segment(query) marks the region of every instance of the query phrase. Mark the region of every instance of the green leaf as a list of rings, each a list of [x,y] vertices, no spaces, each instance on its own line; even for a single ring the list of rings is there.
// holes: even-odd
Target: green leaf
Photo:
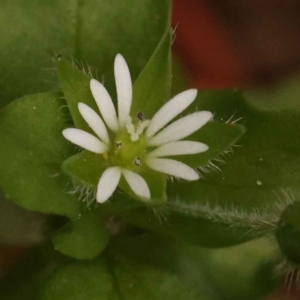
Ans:
[[[175,299],[182,300],[207,300],[212,299],[207,294],[192,288],[187,282],[183,282],[181,277],[159,268],[143,264],[138,264],[128,260],[121,255],[113,261],[114,273],[118,281],[118,286],[122,299],[129,300],[138,300],[142,299],[149,300],[158,300],[162,299],[169,300]]]
[[[162,284],[170,282],[165,293],[166,299],[186,299],[190,293],[195,293],[201,299],[251,299],[259,299],[274,287],[274,282],[271,257],[273,250],[268,241],[256,241],[232,248],[213,250],[202,249],[169,240],[143,234],[139,236],[117,238],[109,250],[109,268],[98,259],[87,263],[74,263],[64,266],[68,260],[56,253],[47,253],[35,250],[30,255],[29,260],[24,262],[16,268],[5,279],[0,282],[0,294],[3,299],[11,300],[26,299],[36,299],[37,293],[43,286],[43,282],[56,270],[54,274],[42,289],[42,294],[38,299],[57,297],[51,299],[77,299],[86,295],[92,297],[88,299],[103,299],[103,290],[108,289],[108,299],[119,299],[118,294],[121,299],[136,299],[132,297],[154,297],[151,299],[159,299]],[[160,274],[153,280],[148,280],[146,285],[144,278],[155,273]],[[193,291],[185,294],[177,292],[184,289],[188,288]],[[102,283],[105,271],[109,280]],[[126,283],[132,284],[130,288],[126,287]],[[173,289],[178,294],[170,294]],[[119,280],[121,288],[118,290]],[[140,270],[139,274],[133,271]],[[160,279],[161,283],[155,283]],[[97,277],[99,281],[95,284]],[[107,288],[113,285],[112,289]],[[112,280],[110,275],[114,275]],[[141,274],[141,279],[137,276]],[[62,268],[57,270],[60,265]],[[132,276],[128,276],[132,272]]]
[[[241,299],[250,300],[260,298],[272,289],[276,281],[273,276],[273,262],[272,257],[273,249],[268,240],[261,240],[230,248],[214,250],[203,249],[145,233],[137,235],[121,236],[115,237],[105,254],[105,259],[97,258],[90,262],[75,262],[59,254],[50,247],[44,246],[31,250],[24,260],[11,270],[7,276],[0,281],[0,293],[1,299],[9,300],[62,299],[103,299],[162,299],[158,297],[169,299],[200,299],[207,299],[211,300],[228,299],[237,300]]]
[[[139,268],[145,270],[150,269],[166,273],[175,276],[179,279],[178,283],[173,283],[169,288],[170,297],[166,292],[167,299],[188,299],[188,293],[181,293],[177,291],[189,287],[195,294],[199,293],[199,299],[239,299],[259,299],[274,289],[277,284],[277,278],[274,277],[273,270],[276,260],[270,259],[270,255],[274,252],[274,248],[268,239],[261,239],[233,247],[221,249],[205,249],[188,245],[188,244],[152,234],[145,233],[137,236],[120,236],[114,239],[107,251],[110,261],[110,265],[116,268],[115,274],[118,274],[118,265],[122,264],[126,267],[128,274],[132,268]],[[139,286],[139,277],[144,273],[141,271],[137,271],[131,276],[124,276],[121,285],[125,291],[130,290],[125,287],[132,284],[131,290],[137,291],[142,290],[143,286]],[[153,300],[156,295],[154,291],[155,288],[151,283],[145,292],[137,295],[142,299],[149,293],[153,293]],[[134,297],[134,293],[129,291],[128,296]],[[178,284],[178,290],[176,288],[173,284]],[[148,280],[148,282],[156,282],[155,278],[153,281]]]
[[[133,300],[137,299],[154,300],[159,299],[198,300],[211,299],[201,292],[192,289],[188,282],[183,282],[182,278],[163,269],[144,264],[139,264],[129,260],[121,254],[109,259],[108,263],[101,259],[94,260],[88,263],[76,263],[63,267],[52,276],[45,285],[41,297],[42,300],[59,300],[63,299],[66,300],[70,299],[74,300],[89,299],[93,300],[116,299]]]
[[[45,1],[18,0],[13,3],[8,1],[1,1],[0,8],[0,33],[1,37],[0,54],[0,65],[1,73],[6,75],[1,77],[0,90],[0,108],[10,101],[27,94],[44,92],[56,86],[53,58],[55,59],[55,54],[71,55],[74,50],[74,36],[76,28],[74,22],[76,15],[76,2],[71,0],[62,2],[57,0],[51,2]]]
[[[77,259],[91,259],[95,257],[101,253],[107,245],[108,241],[108,233],[105,228],[105,225],[98,211],[94,209],[84,209],[80,215],[77,222],[73,222],[68,224],[59,230],[52,238],[53,244],[54,242],[55,249],[66,255],[73,257]]]
[[[55,0],[50,3],[45,0],[41,1],[21,0],[12,2],[5,0],[0,3],[0,33],[1,37],[0,54],[0,68],[4,76],[0,83],[0,108],[13,99],[29,94],[43,92],[53,88],[57,88],[58,84],[55,78],[53,60],[56,60],[56,55],[67,57],[73,56],[76,60],[87,62],[99,70],[99,76],[105,75],[105,80],[112,76],[110,69],[115,55],[120,52],[124,55],[130,66],[134,81],[147,62],[169,24],[170,20],[170,0],[155,0],[151,1],[131,0],[122,1],[114,0],[100,0],[82,1],[68,0],[63,2]]]
[[[24,97],[14,102],[1,111],[0,124],[0,138],[3,144],[0,148],[0,179],[1,187],[6,197],[25,209],[69,217],[74,223],[57,234],[54,239],[57,249],[66,254],[80,258],[90,258],[96,256],[105,246],[107,239],[107,234],[101,225],[91,211],[91,217],[86,217],[86,213],[79,221],[78,217],[81,213],[79,202],[69,194],[66,186],[70,183],[68,178],[61,173],[61,164],[68,157],[74,154],[73,147],[62,137],[62,131],[67,125],[67,121],[61,110],[65,105],[58,95],[49,93]],[[89,248],[84,244],[89,242]],[[94,241],[95,236],[99,238]]]
[[[119,299],[115,285],[113,276],[110,272],[110,270],[106,263],[103,259],[97,259],[90,262],[73,263],[62,268],[52,275],[43,288],[40,299],[43,300],[83,300],[87,299],[94,300],[115,300]]]
[[[75,199],[68,195],[65,189],[68,180],[61,172],[61,163],[68,157],[73,154],[72,146],[64,139],[61,133],[66,126],[67,122],[62,112],[63,103],[56,94],[47,93],[24,97],[15,101],[0,112],[0,138],[1,142],[0,153],[0,181],[1,187],[6,197],[26,209],[55,214],[76,218],[79,211],[79,205]]]
[[[172,30],[170,27],[164,35],[150,59],[145,67],[135,82],[133,88],[133,102],[131,112],[132,117],[136,116],[140,111],[145,115],[147,119],[151,119],[156,112],[165,102],[169,100],[171,85],[171,46]]]
[[[196,204],[192,202],[190,210],[177,211],[173,210],[168,211],[156,209],[152,212],[141,209],[119,212],[123,219],[132,224],[155,232],[158,234],[166,236],[170,236],[181,241],[184,241],[197,246],[202,246],[214,248],[225,247],[241,243],[253,238],[253,236],[247,234],[250,230],[249,226],[232,226],[233,223],[223,222],[222,218],[218,223],[208,218],[212,215],[204,214],[198,215]],[[184,202],[187,200],[184,197],[182,201],[185,209],[190,206]],[[172,207],[170,203],[173,200],[169,200],[167,205]]]

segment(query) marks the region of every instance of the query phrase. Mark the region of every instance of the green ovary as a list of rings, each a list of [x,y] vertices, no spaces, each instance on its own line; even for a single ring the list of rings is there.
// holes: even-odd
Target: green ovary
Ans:
[[[127,132],[123,132],[117,134],[112,143],[111,148],[108,153],[108,158],[113,166],[118,166],[123,167],[130,170],[136,169],[141,167],[136,164],[136,159],[140,159],[142,165],[145,159],[147,153],[146,148],[146,144],[145,139],[143,134],[141,134],[138,140],[134,142],[130,140],[130,136]]]

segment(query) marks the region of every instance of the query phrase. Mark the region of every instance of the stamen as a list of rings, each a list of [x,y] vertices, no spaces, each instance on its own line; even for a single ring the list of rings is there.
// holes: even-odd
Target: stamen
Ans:
[[[142,121],[146,120],[145,115],[141,112],[140,111],[137,115],[137,118],[141,121]]]
[[[120,149],[121,148],[123,143],[121,142],[123,141],[116,141],[116,147]]]
[[[129,116],[128,116],[125,121],[125,125],[127,129],[127,132],[131,135],[133,135],[135,133],[135,129],[133,124],[132,123],[132,118]]]
[[[135,142],[135,141],[139,140],[140,133],[141,135],[145,129],[146,128],[147,128],[150,122],[150,120],[145,120],[140,122],[138,126],[137,131],[135,128],[132,122],[132,118],[129,116],[128,116],[125,121],[125,126],[129,135],[130,135],[131,141]]]
[[[150,122],[150,120],[144,120],[146,121],[142,121],[139,125],[136,131],[137,134],[139,135],[143,133],[143,132],[148,126]]]
[[[137,156],[134,160],[135,165],[137,166],[141,166],[142,164],[141,159],[138,157]]]
[[[135,142],[135,141],[139,140],[139,135],[136,133],[134,133],[130,135],[131,141]]]

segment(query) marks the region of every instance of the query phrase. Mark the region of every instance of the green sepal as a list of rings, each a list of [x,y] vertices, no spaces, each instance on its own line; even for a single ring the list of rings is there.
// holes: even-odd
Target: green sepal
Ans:
[[[64,161],[62,169],[74,179],[74,184],[87,188],[95,189],[104,171],[110,166],[107,160],[104,159],[103,155],[95,154],[85,150]],[[138,174],[145,179],[149,187],[152,196],[150,201],[144,201],[135,195],[125,180],[122,175],[119,186],[124,192],[132,198],[139,200],[147,204],[152,205],[161,204],[165,202],[167,198],[166,193],[166,179],[165,175],[153,171],[146,167],[140,167]]]
[[[99,111],[90,89],[90,82],[92,78],[86,74],[82,71],[78,69],[70,63],[62,59],[58,64],[58,73],[60,84],[74,123],[76,127],[83,130],[88,132],[92,132],[90,128],[81,115],[78,108],[78,103],[82,102],[92,108],[97,112]]]
[[[165,33],[153,54],[137,79],[134,83],[133,88],[133,101],[131,111],[131,115],[134,119],[140,111],[143,113],[147,119],[151,119],[156,112],[160,109],[163,104],[169,100],[171,87],[171,49],[172,29],[168,28]]]
[[[86,150],[83,151],[69,158],[63,162],[62,169],[63,171],[74,179],[74,183],[81,185],[88,188],[95,188],[97,185],[101,176],[105,170],[105,169],[109,167],[108,161],[104,159],[103,155],[96,154]]]
[[[167,200],[166,187],[166,177],[165,175],[152,170],[146,167],[143,167],[138,174],[143,177],[147,183],[150,190],[151,195],[151,199],[149,200],[145,200],[141,199],[133,192],[128,184],[124,178],[124,177],[121,178],[120,185],[121,189],[127,193],[128,195],[134,199],[141,201],[146,204],[152,206],[165,204]]]
[[[230,149],[239,138],[244,134],[245,130],[243,126],[239,125],[235,125],[217,122],[209,122],[202,128],[190,136],[185,139],[188,140],[200,142],[208,145],[209,149],[205,152],[193,155],[187,155],[177,156],[171,157],[189,165],[194,168],[200,168],[206,165],[211,161],[216,160],[220,160],[220,155],[224,154],[225,151]]]

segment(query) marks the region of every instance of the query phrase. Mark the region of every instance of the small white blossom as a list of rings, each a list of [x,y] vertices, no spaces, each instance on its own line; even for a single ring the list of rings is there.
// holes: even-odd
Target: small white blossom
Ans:
[[[145,165],[158,172],[191,181],[199,179],[199,174],[189,166],[179,161],[167,157],[178,155],[190,155],[208,151],[208,146],[200,142],[181,140],[198,130],[212,118],[212,113],[207,111],[196,112],[179,119],[169,125],[171,121],[186,109],[196,98],[197,90],[191,89],[178,94],[168,102],[155,114],[151,120],[147,120],[141,111],[138,116],[135,124],[130,113],[132,101],[132,85],[130,73],[125,59],[119,54],[115,57],[114,70],[118,102],[118,115],[110,95],[102,84],[93,78],[90,83],[91,91],[99,109],[101,116],[91,108],[82,102],[78,104],[79,112],[92,130],[96,136],[82,130],[74,128],[68,128],[63,131],[64,137],[71,142],[87,150],[104,156],[109,162],[110,166],[103,173],[98,183],[96,198],[97,202],[102,203],[109,199],[116,189],[122,175],[134,193],[142,200],[149,200],[151,196],[149,186],[142,176],[137,173],[138,169]]]

